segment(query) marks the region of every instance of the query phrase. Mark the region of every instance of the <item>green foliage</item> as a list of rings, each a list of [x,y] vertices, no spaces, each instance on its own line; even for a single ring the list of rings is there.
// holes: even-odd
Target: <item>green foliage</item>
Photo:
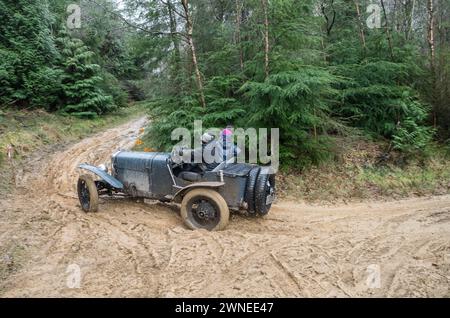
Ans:
[[[281,158],[286,162],[294,163],[296,159],[302,158],[301,163],[312,163],[316,164],[329,157],[327,148],[328,140],[325,136],[318,136],[325,134],[332,125],[333,119],[330,118],[330,105],[337,92],[331,87],[337,79],[327,71],[319,68],[309,67],[304,67],[296,71],[285,72],[272,75],[264,82],[247,82],[241,89],[249,103],[249,109],[248,125],[268,127],[276,127],[280,128]]]
[[[24,0],[5,0],[0,3],[0,56],[1,60],[0,69],[0,81],[2,85],[2,91],[0,95],[0,103],[13,103],[24,104],[31,107],[44,107],[51,108],[56,100],[55,96],[49,98],[42,96],[34,95],[45,93],[46,86],[58,83],[58,75],[56,71],[52,70],[52,66],[58,55],[50,30],[51,16],[47,0],[28,1]],[[48,84],[40,82],[48,80]]]
[[[122,83],[112,74],[108,72],[104,71],[101,74],[102,81],[99,83],[99,87],[102,89],[105,94],[111,96],[115,105],[118,107],[125,107],[127,104],[129,95],[126,90],[122,87]],[[137,98],[134,99],[137,100]]]
[[[224,127],[231,123],[237,123],[247,112],[246,107],[241,103],[238,91],[241,85],[241,77],[229,75],[231,76],[217,76],[212,78],[207,84],[205,89],[208,106],[207,110],[203,112],[202,120],[204,121],[204,125],[208,127]]]
[[[424,151],[429,146],[435,131],[429,127],[423,125],[423,123],[427,117],[427,113],[421,105],[417,105],[413,108],[415,112],[411,112],[403,121],[399,122],[393,135],[393,142],[394,148],[408,154],[413,154]]]
[[[280,128],[282,162],[291,165],[319,164],[332,158],[334,151],[330,136],[347,134],[357,130],[374,139],[386,139],[396,149],[406,153],[414,153],[425,149],[434,135],[429,123],[436,125],[439,138],[447,139],[450,130],[448,105],[449,89],[449,43],[447,35],[450,9],[446,1],[437,0],[440,14],[436,16],[436,69],[430,67],[427,36],[426,7],[418,1],[413,13],[410,0],[393,10],[392,1],[386,0],[387,16],[382,18],[382,28],[368,29],[365,24],[367,0],[358,1],[362,15],[358,17],[354,0],[269,0],[265,12],[262,0],[190,0],[189,11],[193,21],[193,39],[202,85],[199,84],[182,7],[180,1],[130,0],[123,2],[123,9],[119,9],[117,3],[109,0],[81,1],[83,11],[82,28],[68,33],[62,26],[67,17],[66,7],[71,0],[2,0],[0,4],[0,103],[21,108],[42,108],[82,117],[94,117],[126,105],[128,100],[153,99],[148,104],[152,115],[151,136],[153,146],[164,149],[173,143],[170,139],[172,129],[180,127],[191,128],[195,120],[202,120],[204,127],[222,127],[231,123],[238,127],[253,127]],[[268,22],[268,49],[266,53],[266,18]],[[200,96],[206,98],[206,107],[201,107]]]
[[[105,18],[105,10],[99,10],[104,4],[106,9],[113,10],[115,6],[104,0],[95,5],[83,3],[84,13],[92,18],[81,23],[91,27],[85,32],[74,31],[69,34],[63,26],[67,18],[66,8],[70,1],[41,0],[33,1],[20,0],[16,1],[6,0],[0,2],[0,84],[2,88],[0,95],[0,104],[14,105],[19,108],[43,108],[49,111],[56,111],[82,117],[93,117],[126,105],[128,101],[128,95],[122,86],[121,79],[131,80],[138,76],[133,58],[126,45],[126,33],[118,31],[114,33],[112,29],[120,30],[122,25],[116,16]]]
[[[394,148],[406,152],[417,152],[423,150],[432,138],[432,131],[427,125],[429,110],[420,99],[417,87],[421,82],[425,74],[420,63],[419,49],[416,41],[406,42],[402,34],[391,31],[392,55],[387,32],[382,29],[364,30],[365,46],[362,46],[360,34],[356,36],[360,31],[353,4],[349,4],[344,1],[337,1],[336,8],[340,9],[337,14],[336,25],[329,38],[328,48],[330,64],[333,73],[343,79],[336,87],[340,94],[339,101],[334,109],[334,114],[343,119],[347,125],[359,128],[375,137],[382,137],[392,141]],[[349,19],[342,19],[345,15]]]
[[[183,85],[189,92],[176,96],[166,96],[162,93],[162,97],[150,105],[154,119],[150,133],[154,146],[167,149],[170,144],[170,132],[177,127],[192,128],[194,120],[202,119],[204,128],[215,127],[223,127],[229,123],[242,128],[255,127],[280,128],[281,154],[283,163],[296,165],[317,164],[333,157],[329,139],[326,134],[340,126],[339,120],[332,118],[332,107],[338,94],[334,87],[339,79],[323,67],[323,56],[320,52],[320,18],[313,16],[314,1],[301,2],[289,0],[287,1],[271,1],[269,10],[272,38],[277,40],[270,53],[271,76],[264,80],[264,46],[261,36],[263,29],[263,14],[260,1],[246,1],[242,8],[241,44],[230,43],[230,38],[235,38],[236,7],[234,2],[216,2],[200,7],[197,1],[193,2],[193,14],[196,20],[202,20],[202,27],[196,29],[195,37],[202,70],[206,78],[204,91],[207,103],[206,109],[201,108],[191,82]],[[242,49],[243,69],[238,65]],[[218,23],[217,19],[224,22]]]
[[[34,108],[43,108],[49,111],[52,111],[56,109],[61,88],[61,82],[62,70],[44,66],[34,71],[30,72],[28,77],[24,80],[24,89],[28,92],[30,105]]]
[[[17,53],[4,49],[0,47],[0,59],[2,62],[0,65],[0,84],[2,88],[2,92],[0,94],[0,103],[7,103],[13,100],[16,96],[20,98],[20,97],[25,98],[24,94],[20,92],[15,90],[15,86],[18,81],[18,77],[14,69],[19,60],[19,56]],[[24,96],[19,96],[22,94]]]
[[[347,79],[340,84],[339,89],[341,93],[341,104],[337,111],[341,117],[346,118],[350,124],[364,129],[370,132],[390,139],[396,131],[398,123],[406,119],[415,120],[417,125],[423,124],[426,117],[426,113],[423,106],[418,102],[415,91],[407,84],[410,73],[406,65],[401,63],[396,63],[385,61],[369,61],[354,65],[343,65],[336,68],[336,73]],[[421,113],[423,116],[416,115]]]
[[[93,54],[84,44],[81,40],[71,38],[63,31],[57,41],[62,53],[62,64],[64,68],[64,73],[62,77],[62,88],[66,104],[60,109],[64,113],[68,113],[78,117],[94,117],[114,109],[113,100],[111,96],[105,94],[102,89],[98,86],[102,79],[99,75],[100,70],[100,66],[91,62]]]
[[[165,150],[169,150],[171,146],[175,144],[171,139],[171,134],[174,129],[179,128],[186,128],[192,130],[193,128],[194,121],[198,119],[198,115],[202,113],[202,109],[197,99],[193,96],[186,96],[182,98],[167,98],[155,99],[148,104],[151,114],[153,120],[152,124],[149,128],[149,141],[152,146],[158,149]]]

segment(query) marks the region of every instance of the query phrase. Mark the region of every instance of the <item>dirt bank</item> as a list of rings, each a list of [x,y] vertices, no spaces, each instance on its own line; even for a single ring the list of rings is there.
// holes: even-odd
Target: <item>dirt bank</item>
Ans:
[[[167,297],[178,296],[206,296],[307,297],[326,296],[330,297],[373,296],[425,296],[450,297],[450,196],[443,196],[384,203],[370,203],[334,206],[313,206],[295,202],[278,202],[266,218],[256,219],[234,215],[227,230],[222,232],[190,231],[183,226],[176,206],[150,202],[142,203],[115,199],[101,200],[100,213],[88,214],[81,212],[75,192],[78,164],[86,161],[98,164],[107,162],[114,150],[131,148],[146,120],[142,118],[89,138],[46,157],[37,158],[17,175],[17,193],[0,201],[0,297],[27,296],[77,296],[119,296]],[[72,263],[80,267],[81,273],[81,288],[68,288],[67,281]]]

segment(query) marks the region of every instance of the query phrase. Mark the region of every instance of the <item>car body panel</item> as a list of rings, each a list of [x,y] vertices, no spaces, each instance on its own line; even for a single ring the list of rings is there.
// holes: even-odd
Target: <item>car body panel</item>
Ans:
[[[224,198],[230,208],[235,209],[240,209],[244,207],[245,192],[247,181],[247,176],[243,176],[235,177],[224,176],[224,181],[225,185],[217,190]]]
[[[112,187],[118,190],[120,190],[124,189],[124,185],[118,180],[106,172],[95,166],[94,166],[87,164],[82,164],[78,166],[80,167],[78,168],[89,171],[95,174],[101,178],[108,184]]]
[[[177,203],[181,202],[184,195],[189,191],[193,189],[202,188],[212,188],[217,189],[225,185],[225,183],[221,182],[211,182],[205,181],[207,182],[200,182],[192,183],[184,187],[179,190],[178,191],[173,198],[173,201]]]
[[[163,153],[129,152],[120,152],[114,155],[113,160],[114,176],[123,182],[125,190],[129,192],[132,196],[138,196],[153,199],[161,199],[167,196],[174,194],[173,185],[173,181],[168,164],[171,154]]]

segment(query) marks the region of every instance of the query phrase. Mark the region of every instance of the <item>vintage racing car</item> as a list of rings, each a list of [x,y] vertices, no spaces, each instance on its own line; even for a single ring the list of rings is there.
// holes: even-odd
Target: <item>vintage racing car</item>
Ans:
[[[111,196],[120,195],[135,198],[140,198],[179,203],[181,204],[181,215],[187,226],[192,229],[223,230],[229,222],[230,211],[247,211],[252,215],[267,215],[275,198],[275,176],[269,167],[248,164],[228,162],[223,162],[211,171],[207,171],[203,164],[175,163],[170,153],[129,152],[119,151],[112,156],[110,170],[105,165],[97,166],[82,163],[78,168],[94,173],[81,175],[78,180],[77,190],[81,208],[86,212],[94,212],[98,210],[99,196]]]

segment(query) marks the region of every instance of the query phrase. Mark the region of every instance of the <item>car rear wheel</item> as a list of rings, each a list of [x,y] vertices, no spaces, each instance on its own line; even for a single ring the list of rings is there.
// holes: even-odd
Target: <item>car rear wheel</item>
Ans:
[[[229,221],[229,209],[225,200],[218,192],[210,189],[195,189],[190,191],[185,195],[181,204],[181,215],[186,225],[192,230],[201,229],[205,229],[211,231],[216,231],[223,230],[227,225]]]
[[[275,175],[266,174],[260,173],[256,182],[255,189],[255,208],[256,212],[260,215],[266,215],[269,211],[272,205],[273,201],[275,197]]]
[[[85,212],[94,212],[98,211],[98,204],[99,198],[96,184],[95,183],[91,176],[87,175],[83,175],[79,177],[77,187],[78,195],[81,207]]]

